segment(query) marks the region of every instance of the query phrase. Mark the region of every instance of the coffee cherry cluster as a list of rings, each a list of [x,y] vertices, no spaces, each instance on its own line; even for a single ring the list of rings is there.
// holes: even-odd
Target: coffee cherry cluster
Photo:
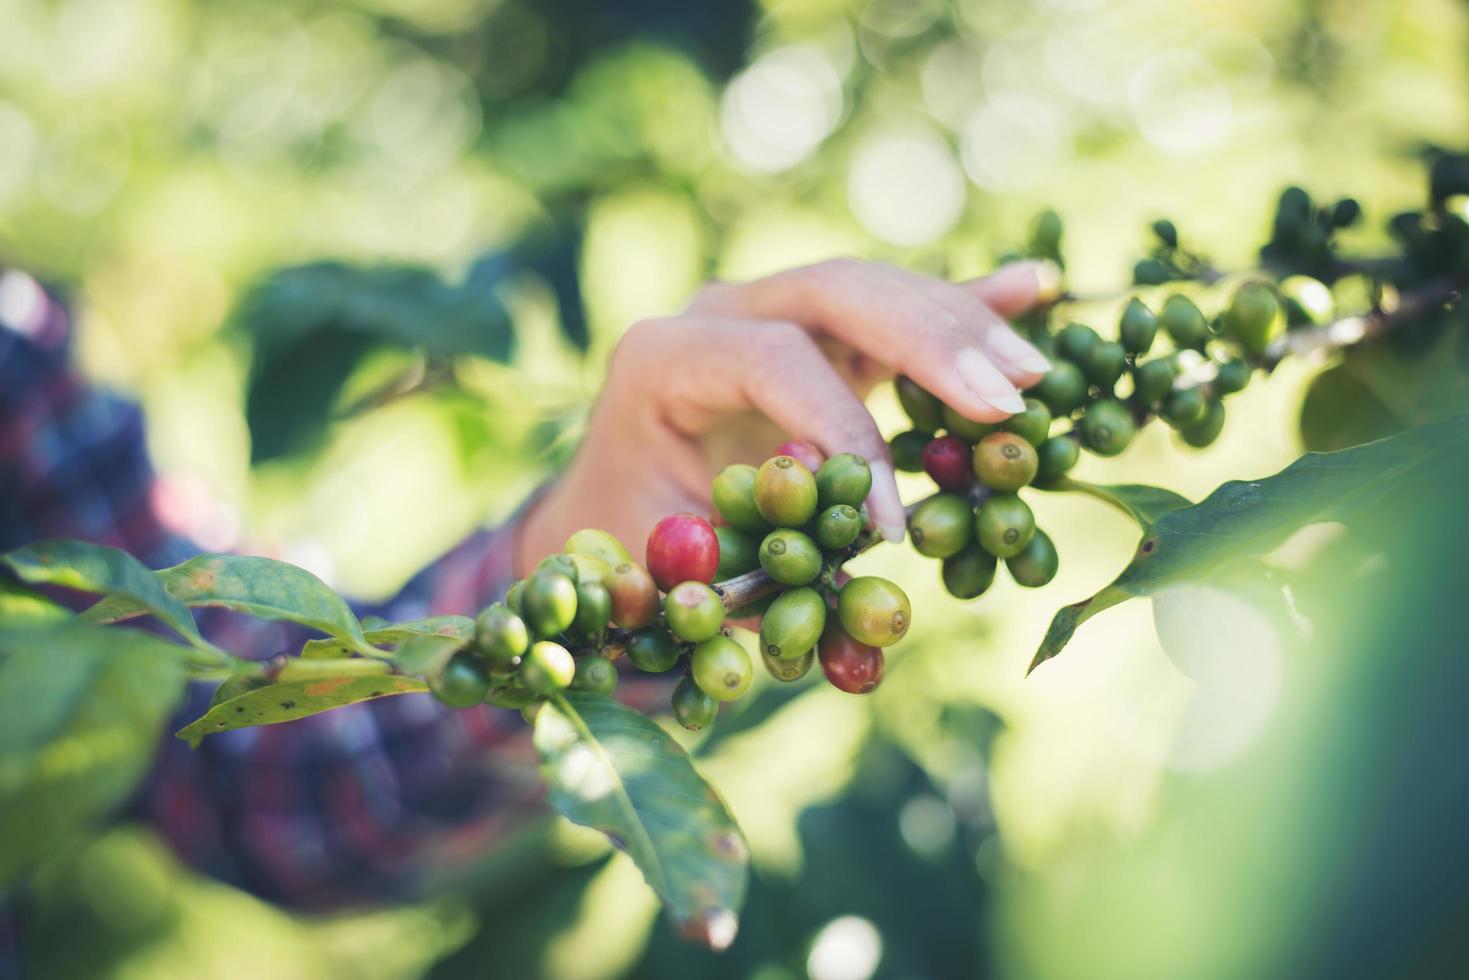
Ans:
[[[639,564],[613,535],[589,528],[571,535],[563,553],[544,558],[531,576],[512,585],[504,602],[492,604],[478,615],[473,642],[454,656],[431,682],[431,690],[446,704],[464,708],[484,702],[531,713],[542,699],[566,688],[612,695],[619,678],[616,660],[623,657],[636,670],[659,674],[686,666],[670,698],[673,715],[686,729],[699,730],[713,722],[720,702],[737,699],[749,691],[753,678],[754,635],[726,620],[762,615],[757,650],[768,671],[781,682],[798,681],[818,661],[831,684],[848,693],[870,693],[883,677],[885,647],[905,635],[912,615],[908,598],[894,583],[873,576],[837,583],[839,567],[873,540],[864,503],[872,485],[867,460],[849,453],[827,459],[810,443],[787,443],[759,467],[735,464],[721,472],[713,483],[714,521],[687,512],[660,520],[648,538],[644,564]]]

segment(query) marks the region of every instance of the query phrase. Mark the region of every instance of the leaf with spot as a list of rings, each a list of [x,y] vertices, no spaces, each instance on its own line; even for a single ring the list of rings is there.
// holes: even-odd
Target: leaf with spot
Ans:
[[[400,647],[414,640],[436,637],[453,637],[467,642],[474,635],[474,619],[460,615],[441,615],[393,624],[381,624],[364,630],[366,641],[376,647]],[[350,646],[333,637],[308,641],[300,652],[303,659],[333,659],[349,655],[353,651]]]
[[[1219,487],[1201,503],[1162,514],[1145,535],[1132,561],[1111,584],[1087,600],[1062,608],[1053,619],[1028,671],[1058,655],[1081,624],[1101,611],[1134,597],[1150,596],[1172,584],[1197,581],[1230,560],[1269,553],[1301,527],[1324,520],[1350,524],[1363,515],[1411,501],[1416,488],[1441,477],[1446,466],[1469,450],[1469,415],[1413,429],[1394,436],[1336,452],[1307,454],[1276,475],[1255,481],[1232,481]]]
[[[427,691],[425,682],[409,677],[379,674],[366,676],[341,676],[282,682],[259,687],[213,705],[207,713],[175,734],[196,747],[206,735],[247,727],[288,722],[347,705],[394,695]]]
[[[1067,478],[1048,486],[1047,490],[1078,492],[1088,495],[1111,505],[1131,518],[1145,531],[1168,513],[1192,505],[1190,500],[1174,492],[1163,488],[1137,484],[1099,485]]]
[[[572,691],[546,702],[536,716],[534,740],[555,808],[571,821],[601,831],[632,858],[683,933],[718,950],[733,941],[748,879],[748,847],[724,804],[698,774],[684,749],[650,719],[608,697]]]
[[[356,617],[346,601],[312,573],[291,564],[264,557],[206,553],[154,574],[169,595],[187,606],[214,606],[245,613],[262,619],[290,621],[324,632],[350,651],[371,654],[377,653],[365,637]],[[83,616],[91,622],[114,623],[152,611],[128,596],[113,595],[88,609]]]
[[[188,649],[141,631],[100,629],[73,620],[51,628],[0,630],[0,841],[0,885],[10,885],[42,858],[101,820],[125,800],[149,769],[161,730],[183,694]]]
[[[106,596],[120,606],[137,610],[133,615],[151,614],[197,646],[206,646],[186,605],[170,593],[156,574],[128,553],[119,549],[73,540],[56,539],[39,542],[13,550],[0,558],[19,578],[28,583],[60,586]]]

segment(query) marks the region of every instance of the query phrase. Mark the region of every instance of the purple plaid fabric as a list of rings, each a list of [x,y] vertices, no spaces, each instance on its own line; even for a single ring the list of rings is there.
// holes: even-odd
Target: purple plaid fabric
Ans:
[[[126,814],[151,823],[190,865],[273,901],[304,908],[327,908],[408,895],[440,870],[463,866],[507,828],[538,808],[541,796],[525,726],[515,713],[488,708],[447,710],[427,695],[407,694],[353,706],[291,723],[210,736],[197,751],[168,735],[160,746],[156,767]],[[157,481],[145,451],[139,408],[86,383],[69,366],[66,310],[25,274],[0,269],[0,550],[48,537],[75,537],[127,549],[155,568],[173,564],[199,551],[187,538],[168,529],[156,513]],[[398,620],[448,612],[471,613],[501,594],[513,573],[509,531],[476,533],[414,578],[392,601],[359,611]],[[211,610],[197,617],[207,637],[227,649],[253,658],[297,649],[308,635],[299,629]],[[178,721],[192,720],[206,709],[211,692],[197,685]],[[0,937],[13,931],[0,920]],[[0,968],[7,960],[0,938]]]

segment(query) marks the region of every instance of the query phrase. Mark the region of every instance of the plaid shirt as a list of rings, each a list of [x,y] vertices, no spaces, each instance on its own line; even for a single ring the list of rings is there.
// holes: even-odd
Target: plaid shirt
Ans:
[[[439,872],[461,868],[537,807],[542,796],[525,725],[515,712],[491,709],[447,710],[427,695],[407,694],[359,704],[290,723],[212,735],[195,751],[169,734],[162,740],[154,770],[125,815],[152,824],[184,859],[200,870],[273,901],[300,908],[322,909],[410,895]],[[67,312],[27,275],[0,268],[0,550],[48,537],[74,537],[126,549],[156,568],[176,563],[201,550],[162,522],[155,507],[158,480],[147,458],[140,409],[87,383],[69,366]],[[471,613],[502,594],[513,573],[509,530],[477,533],[414,577],[395,599],[357,611],[396,620],[442,613]],[[216,644],[244,656],[262,657],[299,647],[308,634],[290,625],[258,621],[221,610],[200,611],[200,627]],[[207,711],[210,690],[194,684],[178,725]]]

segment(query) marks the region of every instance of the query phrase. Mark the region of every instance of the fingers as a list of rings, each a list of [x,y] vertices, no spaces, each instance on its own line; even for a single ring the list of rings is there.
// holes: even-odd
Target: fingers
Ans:
[[[874,522],[884,537],[895,542],[903,537],[906,521],[885,442],[865,406],[819,349],[814,339],[798,325],[777,321],[754,321],[715,316],[691,315],[637,324],[624,339],[613,361],[613,374],[633,377],[628,386],[653,394],[667,423],[695,436],[720,416],[753,409],[771,419],[792,437],[812,441],[828,455],[851,451],[869,460],[874,482],[867,506]]]
[[[1004,335],[995,329],[1004,324],[982,301],[957,287],[871,263],[841,258],[744,284],[718,284],[701,294],[690,311],[799,323],[841,341],[896,372],[907,374],[966,417],[980,421],[997,421],[1024,408],[1014,379],[1008,378],[984,343]],[[1033,370],[1021,370],[1006,362],[1021,384],[1040,375]]]
[[[1059,297],[1061,288],[1060,269],[1050,260],[1027,260],[1014,262],[1004,265],[988,276],[960,283],[959,287],[984,303],[1000,317],[1008,319],[1019,315],[1042,303],[1052,303]]]

